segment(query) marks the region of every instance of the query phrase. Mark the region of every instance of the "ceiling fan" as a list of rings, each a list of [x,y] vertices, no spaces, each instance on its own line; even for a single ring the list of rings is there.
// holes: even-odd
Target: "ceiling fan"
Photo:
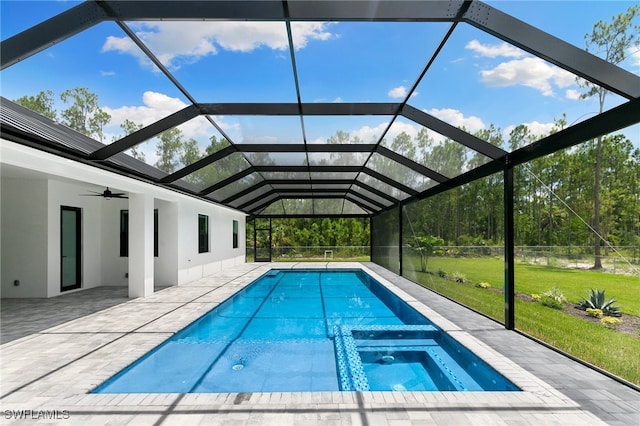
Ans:
[[[80,194],[83,196],[97,196],[102,197],[108,200],[112,198],[120,198],[127,199],[126,193],[116,193],[112,192],[108,187],[102,192],[90,191],[88,192],[93,192],[93,194]]]

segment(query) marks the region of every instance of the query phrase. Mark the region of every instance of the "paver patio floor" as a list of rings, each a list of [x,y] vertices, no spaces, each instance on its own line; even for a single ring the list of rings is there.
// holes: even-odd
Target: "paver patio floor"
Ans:
[[[640,393],[463,307],[373,264],[278,263],[269,264],[247,263],[184,285],[164,288],[144,299],[127,299],[124,287],[102,287],[46,300],[2,300],[2,343],[0,347],[0,403],[3,424],[136,424],[313,425],[451,425],[455,424],[492,425],[604,424],[619,425],[640,425]],[[523,392],[296,392],[204,394],[89,394],[91,390],[179,330],[272,268],[328,267],[361,267],[521,387]]]

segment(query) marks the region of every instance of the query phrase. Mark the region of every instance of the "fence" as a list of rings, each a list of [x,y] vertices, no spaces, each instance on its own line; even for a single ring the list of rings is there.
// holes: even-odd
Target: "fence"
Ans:
[[[522,263],[564,268],[579,268],[586,269],[593,266],[595,257],[593,246],[515,246],[514,251],[516,260]],[[611,248],[603,249],[600,258],[604,269],[614,273],[640,274],[640,246],[618,246]],[[468,257],[504,257],[504,246],[442,246],[436,248],[436,255]]]
[[[370,250],[369,246],[299,246],[295,247],[291,246],[282,246],[280,247],[273,247],[271,253],[272,261],[294,261],[306,259],[321,260],[350,260],[369,261]],[[253,260],[253,248],[247,247],[247,261]]]

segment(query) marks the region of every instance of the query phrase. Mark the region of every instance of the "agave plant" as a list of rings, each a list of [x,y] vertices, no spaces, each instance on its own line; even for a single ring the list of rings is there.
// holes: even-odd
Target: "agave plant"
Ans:
[[[607,300],[605,296],[605,290],[597,290],[591,289],[589,293],[589,299],[584,299],[579,303],[579,307],[584,310],[588,309],[600,309],[604,314],[604,315],[617,317],[622,316],[618,306],[614,306],[615,299],[613,297]]]

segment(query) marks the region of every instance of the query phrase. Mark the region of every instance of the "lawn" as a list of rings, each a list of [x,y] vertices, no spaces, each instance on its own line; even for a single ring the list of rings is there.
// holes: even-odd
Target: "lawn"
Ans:
[[[547,343],[636,384],[640,384],[640,335],[633,336],[615,331],[539,304],[516,299],[516,328]],[[504,278],[503,261],[499,259],[475,258],[431,258],[428,264],[429,270],[436,273],[413,272],[412,264],[419,267],[419,259],[411,259],[411,265],[404,264],[405,276],[435,291],[500,321],[504,322],[504,299],[501,293],[474,287],[473,283],[484,281],[489,282],[493,288],[501,288]],[[606,289],[608,298],[614,295],[623,312],[640,317],[640,280],[636,277],[623,276],[584,270],[570,270],[529,265],[516,265],[516,292],[525,294],[540,293],[554,286],[562,290],[569,301],[575,303],[585,296],[590,288]],[[450,277],[454,271],[465,273],[468,282],[463,284],[439,277],[437,271],[445,271]]]
[[[606,297],[615,297],[617,303],[623,312],[631,315],[640,316],[640,279],[635,277],[588,270],[566,269],[516,263],[515,270],[515,278],[516,292],[526,294],[539,294],[553,287],[560,288],[569,302],[578,303],[583,297],[587,297],[590,289],[606,289]],[[493,287],[502,288],[504,280],[504,260],[494,258],[469,258],[433,257],[428,260],[428,270],[436,272],[440,270],[446,271],[449,275],[455,271],[463,272],[469,281],[476,283],[483,281],[489,282]]]

